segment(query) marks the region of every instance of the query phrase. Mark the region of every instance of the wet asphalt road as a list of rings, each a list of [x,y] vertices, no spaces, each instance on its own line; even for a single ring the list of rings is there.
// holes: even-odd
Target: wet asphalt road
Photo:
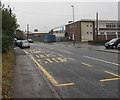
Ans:
[[[60,95],[64,98],[118,98],[118,80],[120,79],[120,75],[118,75],[118,67],[120,67],[118,64],[119,55],[111,53],[96,51],[94,51],[88,48],[76,48],[72,46],[68,46],[56,44],[46,43],[32,43],[30,49],[23,49],[30,55],[44,68],[55,81],[51,81],[50,77],[45,75],[59,92]],[[37,69],[40,70],[42,69]]]

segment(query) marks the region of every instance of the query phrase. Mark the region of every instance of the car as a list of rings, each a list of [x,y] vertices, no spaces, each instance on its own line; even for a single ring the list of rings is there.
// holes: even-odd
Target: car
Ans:
[[[117,46],[117,49],[120,50],[120,42]]]
[[[33,43],[33,40],[32,39],[28,39],[29,44],[30,43]]]
[[[21,41],[23,40],[16,40],[15,42],[15,46],[19,46],[18,47],[21,45]]]
[[[17,38],[14,38],[14,41],[17,41]]]
[[[20,48],[30,48],[30,44],[29,44],[28,40],[22,40],[21,43]]]
[[[105,43],[106,50],[107,49],[112,48],[113,49],[117,48],[117,47],[120,42],[120,38],[114,38],[108,42]]]

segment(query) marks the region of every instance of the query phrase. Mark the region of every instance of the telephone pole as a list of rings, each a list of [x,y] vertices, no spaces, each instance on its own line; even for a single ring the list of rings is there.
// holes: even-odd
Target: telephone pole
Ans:
[[[29,24],[27,24],[27,38],[28,40],[29,28]]]

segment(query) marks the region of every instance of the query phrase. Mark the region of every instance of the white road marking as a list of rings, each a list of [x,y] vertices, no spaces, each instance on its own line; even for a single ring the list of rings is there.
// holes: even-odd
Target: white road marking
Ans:
[[[53,50],[55,49],[53,48],[48,48]]]
[[[71,54],[73,53],[67,51],[61,50],[59,50],[59,51]]]
[[[101,59],[97,59],[92,57],[87,56],[83,56],[83,57],[95,60],[100,61],[105,63],[114,64],[112,65],[120,66],[120,64],[115,63],[107,61]]]

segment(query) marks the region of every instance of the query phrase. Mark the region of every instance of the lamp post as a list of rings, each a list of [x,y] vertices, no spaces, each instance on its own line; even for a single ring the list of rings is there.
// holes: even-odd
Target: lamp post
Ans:
[[[73,9],[73,35],[72,33],[73,37],[72,35],[73,39],[73,46],[75,46],[75,34],[74,27],[75,29],[74,24],[74,6],[73,5],[71,6]]]
[[[27,24],[27,38],[28,40],[29,28],[29,24]]]

